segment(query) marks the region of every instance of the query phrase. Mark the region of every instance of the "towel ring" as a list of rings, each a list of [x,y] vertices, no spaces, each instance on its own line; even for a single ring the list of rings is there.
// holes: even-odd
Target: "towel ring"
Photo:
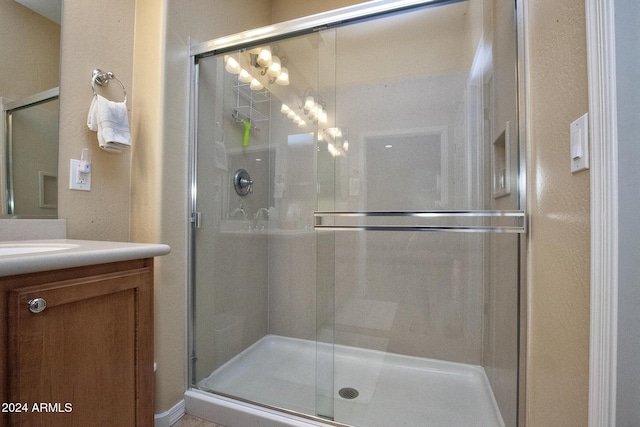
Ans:
[[[92,88],[94,95],[98,95],[95,89],[95,84],[98,84],[100,86],[108,86],[110,80],[116,80],[120,85],[122,89],[124,96],[124,103],[128,102],[127,101],[127,94],[124,86],[122,82],[111,72],[104,72],[99,69],[95,69],[92,73]]]

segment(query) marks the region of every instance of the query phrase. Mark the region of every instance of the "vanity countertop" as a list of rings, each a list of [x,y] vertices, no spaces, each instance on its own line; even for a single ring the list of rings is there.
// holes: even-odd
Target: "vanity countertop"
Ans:
[[[163,244],[152,244],[100,241],[75,240],[67,239],[0,241],[0,277],[29,273],[115,262],[166,255],[170,252],[170,246]]]

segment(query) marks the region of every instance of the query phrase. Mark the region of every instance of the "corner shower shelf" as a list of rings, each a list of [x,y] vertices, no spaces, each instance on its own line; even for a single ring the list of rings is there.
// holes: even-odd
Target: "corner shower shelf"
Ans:
[[[244,83],[239,82],[235,87],[239,95],[246,100],[248,100],[256,104],[270,101],[270,92],[266,89],[257,90],[253,90],[250,88],[250,84]]]
[[[258,122],[267,121],[270,119],[267,116],[252,108],[247,106],[239,106],[233,108],[233,117],[239,122],[243,120],[247,120],[253,124]]]
[[[248,121],[253,125],[259,122],[268,121],[269,117],[256,109],[256,105],[271,101],[270,100],[270,92],[266,89],[255,91],[251,89],[249,84],[241,83],[239,82],[235,87],[237,95],[236,105],[233,109],[233,116],[236,121],[240,122],[244,120]]]
[[[314,211],[315,224],[313,229],[320,230],[406,231],[436,231],[459,232],[506,233],[526,233],[524,211],[517,210],[509,211],[474,210],[452,211],[436,210],[432,211],[353,211],[349,212],[325,211]]]

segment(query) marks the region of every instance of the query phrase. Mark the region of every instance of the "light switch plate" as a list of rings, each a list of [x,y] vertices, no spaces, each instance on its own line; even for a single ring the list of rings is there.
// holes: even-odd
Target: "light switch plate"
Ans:
[[[70,164],[70,177],[69,188],[72,190],[90,191],[91,185],[91,173],[81,174],[79,171],[80,160],[71,159]]]
[[[570,124],[570,140],[571,162],[571,172],[574,173],[589,169],[589,149],[588,126],[588,112]]]

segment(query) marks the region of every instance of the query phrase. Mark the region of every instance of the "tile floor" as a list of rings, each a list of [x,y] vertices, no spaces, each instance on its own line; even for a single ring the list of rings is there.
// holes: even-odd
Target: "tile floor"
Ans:
[[[186,414],[176,422],[172,427],[224,427],[224,426],[206,421],[188,414]]]

